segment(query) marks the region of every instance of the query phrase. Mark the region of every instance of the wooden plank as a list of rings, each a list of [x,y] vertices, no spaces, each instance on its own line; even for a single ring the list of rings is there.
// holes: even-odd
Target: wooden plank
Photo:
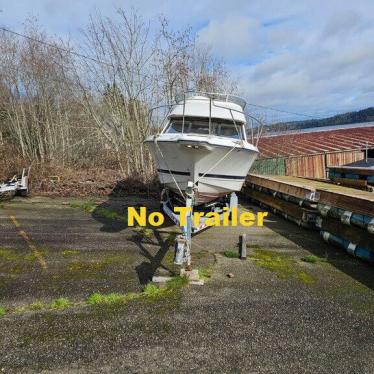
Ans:
[[[251,183],[293,196],[302,199],[306,198],[307,193],[316,192],[319,197],[319,202],[325,204],[350,211],[361,214],[374,217],[374,193],[355,189],[343,186],[309,179],[287,176],[272,176],[248,175],[247,182]]]
[[[286,158],[286,174],[292,176],[307,177],[311,177],[324,178],[326,175],[325,154],[319,154],[317,155],[312,155],[296,157]]]
[[[299,206],[295,204],[279,199],[267,194],[252,189],[247,191],[247,195],[252,198],[270,207],[287,214],[300,221],[303,219],[304,212],[305,210]]]
[[[350,163],[361,160],[365,157],[364,156],[363,152],[358,150],[358,151],[339,152],[331,153],[326,154],[326,163],[328,167],[332,166],[330,167],[338,166]]]
[[[343,178],[334,178],[334,181],[344,186],[350,186],[352,187],[366,189],[368,185],[368,184],[366,180],[355,179]]]
[[[368,216],[374,217],[374,194],[371,192],[362,191],[358,190],[353,190],[354,192],[349,194],[336,191],[319,190],[320,196],[319,203],[328,205],[346,210],[352,212]]]
[[[271,190],[283,193],[303,200],[308,198],[310,194],[315,192],[315,188],[307,182],[304,184],[297,181],[293,182],[289,181],[290,180],[277,179],[277,177],[263,176],[256,175],[251,174],[247,178],[246,182],[255,184],[255,185],[270,189]]]
[[[355,244],[356,244],[360,247],[365,248],[369,250],[374,252],[374,235],[369,233],[365,230],[352,226],[342,224],[341,221],[331,218],[324,218],[322,221],[322,230],[329,232],[335,235],[345,239]]]

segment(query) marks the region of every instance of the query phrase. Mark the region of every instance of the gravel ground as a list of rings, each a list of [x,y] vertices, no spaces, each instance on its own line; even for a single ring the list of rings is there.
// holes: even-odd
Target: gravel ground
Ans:
[[[155,232],[141,231],[128,227],[122,216],[109,217],[102,213],[108,210],[123,214],[127,206],[138,204],[157,210],[158,201],[139,198],[101,200],[96,207],[79,200],[35,198],[24,200],[16,198],[0,207],[0,305],[9,311],[0,320],[0,371],[5,372],[130,372],[134,373],[181,372],[310,373],[374,373],[374,273],[371,267],[323,243],[317,233],[303,230],[271,214],[263,227],[238,227],[212,228],[194,237],[193,257],[195,266],[208,275],[205,286],[187,286],[169,295],[151,298],[138,298],[125,304],[95,307],[85,305],[84,300],[94,292],[141,292],[153,274],[174,274],[179,270],[172,265],[172,246],[176,228],[169,223]],[[47,304],[59,297],[69,298],[75,305],[59,310],[28,311],[21,308],[39,301]],[[247,232],[249,258],[245,261],[224,256],[223,251],[236,251],[238,235]],[[37,251],[46,264],[45,269],[32,249]],[[255,207],[244,204],[241,208],[257,211]],[[313,255],[313,262],[305,262]],[[19,231],[26,233],[28,240]]]

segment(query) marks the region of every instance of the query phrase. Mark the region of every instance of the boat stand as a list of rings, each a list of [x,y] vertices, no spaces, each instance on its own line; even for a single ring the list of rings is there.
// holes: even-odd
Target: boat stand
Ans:
[[[0,195],[11,192],[10,193],[14,192],[15,194],[19,194],[24,197],[28,195],[29,189],[29,181],[31,166],[27,169],[23,168],[21,176],[14,175],[14,176],[3,183],[0,184]]]
[[[178,235],[175,240],[175,247],[174,264],[186,267],[181,269],[181,275],[189,278],[191,283],[200,282],[195,284],[203,284],[204,283],[199,279],[198,270],[193,270],[191,256],[192,236],[209,227],[206,223],[207,217],[200,217],[198,226],[195,226],[193,222],[194,204],[195,191],[193,182],[189,182],[185,191],[186,196],[185,203],[186,210],[184,224],[182,227],[180,214],[174,212],[174,205],[167,189],[164,189],[161,194],[161,208],[177,226],[181,226],[182,230],[182,234]],[[223,204],[222,201],[207,204],[211,212],[219,213],[221,221],[224,213],[231,215],[232,209],[237,208],[238,202],[237,196],[234,192],[230,194],[230,199],[228,203]]]

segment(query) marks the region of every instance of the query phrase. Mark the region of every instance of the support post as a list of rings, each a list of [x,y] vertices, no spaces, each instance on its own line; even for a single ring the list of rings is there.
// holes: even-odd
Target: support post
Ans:
[[[230,195],[230,203],[229,201],[230,206],[229,207],[231,213],[233,207],[237,208],[238,204],[238,198],[235,192],[232,192]]]
[[[241,234],[239,238],[239,251],[240,259],[242,260],[246,260],[247,255],[246,238],[246,234]]]
[[[193,182],[189,181],[187,186],[186,193],[186,204],[187,210],[185,220],[186,224],[183,227],[182,231],[182,235],[179,235],[176,240],[175,254],[174,263],[178,265],[182,265],[183,263],[187,263],[186,270],[190,271],[192,270],[191,259],[191,249],[192,233],[193,201],[194,195],[193,186]]]

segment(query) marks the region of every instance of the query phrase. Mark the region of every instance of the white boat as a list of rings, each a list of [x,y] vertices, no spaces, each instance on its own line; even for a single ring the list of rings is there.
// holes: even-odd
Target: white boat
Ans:
[[[250,168],[257,157],[258,151],[257,147],[249,143],[246,136],[246,119],[244,113],[245,101],[233,95],[188,92],[173,106],[167,116],[167,123],[158,135],[150,136],[145,141],[155,159],[160,182],[168,189],[177,194],[184,196],[189,181],[193,181],[195,191],[193,204],[198,205],[216,200],[224,197],[235,191],[240,191]]]

